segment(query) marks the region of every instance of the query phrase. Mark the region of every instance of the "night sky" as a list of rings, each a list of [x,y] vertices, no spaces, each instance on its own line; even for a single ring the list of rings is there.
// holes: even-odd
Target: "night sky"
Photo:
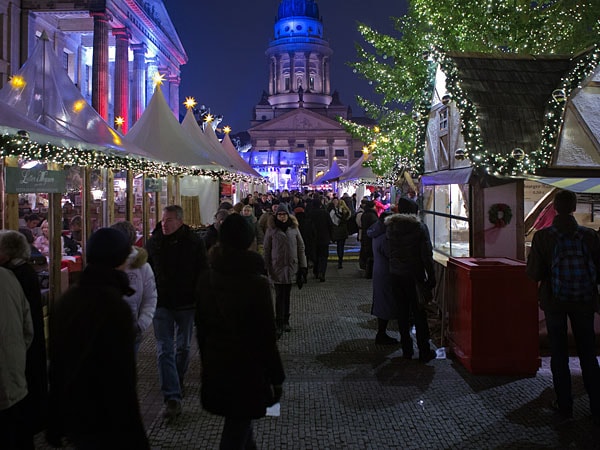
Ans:
[[[221,125],[231,125],[233,134],[249,128],[253,106],[259,101],[263,90],[268,90],[268,63],[265,52],[272,38],[279,0],[238,0],[189,2],[189,0],[163,0],[189,58],[188,63],[182,67],[180,94],[182,103],[187,96],[193,96],[199,104],[204,104],[215,114],[222,114],[224,119]],[[381,32],[399,37],[390,18],[403,16],[407,10],[407,0],[319,0],[318,4],[324,27],[324,36],[333,50],[331,72],[331,90],[340,92],[340,98],[343,103],[351,106],[354,116],[364,116],[354,100],[357,94],[376,100],[372,87],[346,64],[358,60],[354,43],[365,43],[357,30],[357,23],[361,22],[369,25]]]

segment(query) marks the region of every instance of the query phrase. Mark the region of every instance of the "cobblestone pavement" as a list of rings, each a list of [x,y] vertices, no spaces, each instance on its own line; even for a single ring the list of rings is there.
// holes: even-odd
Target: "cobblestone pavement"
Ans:
[[[346,262],[340,271],[330,263],[326,283],[312,279],[300,290],[294,287],[292,294],[291,332],[284,334],[279,344],[287,375],[280,417],[267,417],[254,422],[256,443],[263,449],[600,449],[600,429],[592,424],[577,359],[573,358],[574,420],[562,423],[558,422],[549,407],[553,397],[548,357],[542,358],[542,366],[535,377],[473,376],[453,359],[436,359],[426,364],[402,359],[399,348],[373,345],[377,322],[370,314],[371,282],[360,275],[357,262]],[[159,392],[154,339],[148,332],[139,355],[139,391],[142,412],[152,449],[217,449],[223,420],[204,412],[199,401],[200,363],[196,352],[186,377],[183,414],[172,423],[166,423],[161,416],[162,398]],[[398,336],[392,327],[390,334]]]

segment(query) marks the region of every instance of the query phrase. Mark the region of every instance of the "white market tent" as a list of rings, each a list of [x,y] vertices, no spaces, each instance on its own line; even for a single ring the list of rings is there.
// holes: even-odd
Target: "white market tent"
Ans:
[[[368,160],[368,155],[363,154],[360,158],[345,171],[338,179],[339,185],[339,190],[354,191],[359,199],[366,195],[366,185],[381,185],[381,179],[376,176],[370,167],[363,166],[363,163]]]
[[[236,163],[244,173],[250,174],[252,177],[252,182],[248,186],[246,194],[256,191],[263,193],[266,189],[266,184],[263,182],[264,178],[254,169],[241,156],[231,140],[227,132],[221,142],[222,147],[232,160],[236,161]]]
[[[182,198],[182,203],[193,205],[194,210],[198,205],[200,218],[196,218],[199,222],[191,225],[200,225],[212,222],[212,218],[217,210],[219,202],[219,182],[218,177],[226,168],[216,162],[215,155],[194,141],[191,137],[182,127],[170,109],[159,85],[155,89],[152,99],[140,118],[131,128],[127,134],[125,140],[143,147],[156,158],[176,164],[202,170],[206,175],[184,176],[180,181],[180,191]]]
[[[312,184],[323,184],[332,182],[337,180],[343,173],[336,160],[334,159],[332,164],[326,173],[319,177],[315,178]]]
[[[105,151],[109,153],[138,155],[145,157],[150,156],[137,146],[124,143],[121,135],[108,125],[96,111],[88,104],[61,65],[45,33],[43,33],[25,64],[14,74],[9,82],[0,91],[0,99],[20,114],[50,130],[56,135],[81,141],[75,148]],[[58,142],[54,145],[64,145]]]

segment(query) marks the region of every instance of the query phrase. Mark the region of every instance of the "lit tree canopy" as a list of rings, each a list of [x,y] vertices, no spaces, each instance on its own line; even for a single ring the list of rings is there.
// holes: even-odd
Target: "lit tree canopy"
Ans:
[[[380,105],[359,97],[358,101],[368,115],[380,124],[377,129],[341,120],[351,134],[367,143],[373,156],[369,163],[378,175],[392,175],[404,168],[414,173],[421,173],[423,169],[423,152],[426,122],[430,106],[434,77],[434,63],[440,55],[447,51],[469,52],[539,54],[573,54],[600,43],[600,1],[550,0],[542,2],[521,0],[411,0],[408,15],[393,19],[400,38],[382,34],[367,25],[359,24],[359,30],[369,48],[357,44],[358,62],[352,63],[354,71],[369,81],[382,99]]]

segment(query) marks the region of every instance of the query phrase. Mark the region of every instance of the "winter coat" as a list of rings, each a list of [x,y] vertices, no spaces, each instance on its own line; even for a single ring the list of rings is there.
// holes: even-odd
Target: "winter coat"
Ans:
[[[371,314],[381,319],[388,320],[393,320],[398,319],[400,314],[398,308],[397,303],[393,294],[392,285],[393,285],[392,276],[389,269],[389,246],[386,235],[386,228],[382,220],[378,220],[367,229],[366,228],[364,236],[368,235],[372,242],[373,257],[374,259],[372,285],[373,293]]]
[[[306,214],[312,228],[314,239],[315,246],[329,245],[331,241],[331,228],[332,226],[329,214],[322,206],[318,208],[311,208]]]
[[[23,401],[23,408],[26,422],[32,435],[45,429],[47,416],[48,389],[46,345],[41,290],[38,275],[30,264],[22,263],[15,266],[11,265],[5,266],[13,272],[22,288],[29,306],[33,328],[33,340],[27,351],[26,358],[26,369],[25,373],[27,382],[28,394]]]
[[[273,283],[278,284],[291,284],[295,282],[295,278],[299,268],[307,268],[307,262],[304,243],[298,227],[297,219],[290,215],[288,221],[290,224],[285,232],[276,226],[274,216],[272,216],[264,239],[264,258],[267,271]]]
[[[314,243],[315,239],[313,227],[309,217],[306,212],[296,212],[296,218],[298,222],[298,226],[305,246],[305,253],[308,259],[315,260],[315,250]]]
[[[378,221],[378,216],[373,208],[368,208],[363,211],[361,217],[361,229],[366,231],[372,225]],[[371,239],[367,233],[363,233],[361,236],[361,244],[360,253],[361,259],[365,260],[372,256],[373,252]]]
[[[412,276],[416,281],[425,282],[427,287],[434,288],[436,284],[434,268],[432,244],[427,226],[414,214],[393,214],[385,218],[386,234],[388,240],[390,253],[390,272],[395,275],[399,275],[405,277]]]
[[[186,225],[184,224],[175,232],[169,235],[164,235],[160,226],[155,229],[146,246],[148,254],[148,262],[154,271],[158,296],[157,307],[164,307],[169,309],[182,310],[194,308],[194,294],[199,274],[208,267],[206,249],[203,240]]]
[[[259,254],[249,251],[232,251],[226,253],[219,247],[211,256],[211,269],[204,272],[199,279],[197,294],[196,323],[197,335],[202,365],[201,399],[203,408],[212,413],[231,418],[256,419],[264,416],[268,405],[272,385],[281,385],[285,377],[283,367],[276,344],[276,333],[270,283],[264,275],[264,261]]]
[[[336,208],[332,206],[329,210],[329,214],[331,219],[332,224],[331,231],[331,237],[333,241],[343,240],[348,238],[349,235],[348,230],[347,223],[350,218],[350,210],[346,208],[342,207]]]
[[[28,302],[18,281],[10,270],[0,267],[0,392],[0,411],[7,409],[19,402],[27,395],[26,364],[26,352],[33,339],[34,333]]]
[[[553,255],[557,240],[552,230],[548,227],[537,231],[533,238],[530,253],[528,257],[526,271],[528,276],[539,283],[538,295],[541,309],[551,312],[568,311],[600,311],[598,297],[593,302],[562,302],[554,298],[552,291],[551,274]],[[595,266],[597,274],[597,282],[600,281],[600,241],[595,230],[583,226],[583,241]],[[561,234],[568,233],[574,233],[578,225],[573,215],[557,215],[553,220],[553,224]]]
[[[207,251],[218,242],[218,231],[214,225],[215,224],[212,224],[207,227],[206,232],[203,237],[204,243]]]
[[[48,436],[51,442],[57,442],[62,436],[67,436],[76,443],[93,441],[100,448],[113,448],[117,442],[122,448],[149,449],[140,414],[136,389],[136,366],[134,352],[135,331],[132,322],[131,309],[123,299],[123,295],[131,292],[126,274],[118,270],[90,264],[82,272],[79,283],[70,288],[59,300],[50,318],[49,349],[49,379],[50,383]]]
[[[127,260],[125,271],[129,279],[129,286],[136,292],[130,296],[124,296],[124,300],[128,303],[132,311],[134,323],[138,336],[142,334],[151,324],[155,312],[157,301],[157,293],[154,274],[150,265],[147,261],[148,257],[147,251],[143,248],[137,247],[132,247],[132,250]]]

